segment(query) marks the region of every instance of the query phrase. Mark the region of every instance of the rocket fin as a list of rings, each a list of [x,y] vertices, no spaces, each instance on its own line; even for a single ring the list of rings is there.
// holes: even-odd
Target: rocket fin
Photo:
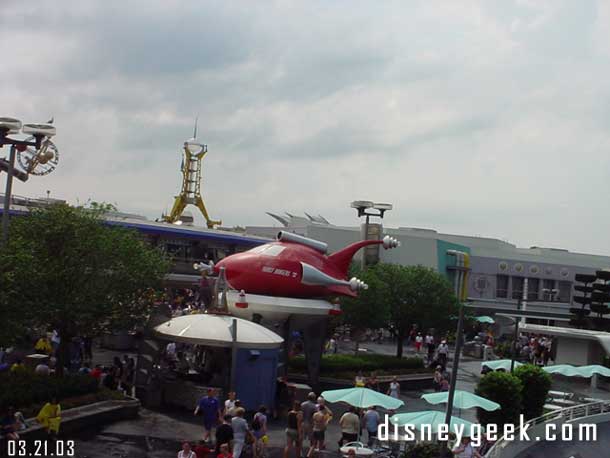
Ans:
[[[381,240],[366,240],[362,241],[356,242],[328,256],[329,259],[347,278],[349,266],[351,262],[353,257],[357,251],[366,246],[378,244],[382,244],[384,242]]]

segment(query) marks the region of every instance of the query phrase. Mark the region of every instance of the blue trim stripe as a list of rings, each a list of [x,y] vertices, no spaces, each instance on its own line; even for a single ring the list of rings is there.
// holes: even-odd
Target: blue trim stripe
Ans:
[[[203,240],[210,240],[244,246],[257,246],[267,243],[272,240],[266,240],[256,239],[245,236],[233,235],[224,233],[210,232],[206,231],[200,232],[193,230],[184,229],[174,225],[168,225],[168,227],[161,227],[157,225],[150,225],[126,222],[118,221],[105,221],[105,224],[132,228],[146,234],[167,235],[184,238]],[[18,210],[10,210],[9,214],[16,216],[27,216],[29,212]],[[0,214],[4,213],[1,207],[0,209]]]
[[[241,245],[255,246],[264,244],[269,242],[264,240],[254,239],[248,237],[221,233],[207,232],[198,232],[189,230],[174,226],[162,227],[156,226],[150,226],[143,224],[132,223],[117,221],[106,221],[106,224],[115,225],[137,229],[138,231],[151,234],[160,234],[184,237],[189,238],[207,240],[212,240]]]

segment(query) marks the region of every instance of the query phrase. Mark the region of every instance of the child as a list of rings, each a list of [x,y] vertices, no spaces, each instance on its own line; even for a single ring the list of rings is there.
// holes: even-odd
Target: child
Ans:
[[[232,452],[231,454],[229,450],[229,445],[225,443],[220,446],[220,452],[217,457],[218,458],[233,458]]]

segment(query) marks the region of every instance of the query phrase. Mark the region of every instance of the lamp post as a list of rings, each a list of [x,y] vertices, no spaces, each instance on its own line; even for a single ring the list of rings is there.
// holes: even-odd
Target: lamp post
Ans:
[[[358,217],[366,216],[365,217],[364,240],[368,239],[370,217],[372,216],[380,218],[382,220],[386,211],[392,210],[392,204],[384,203],[375,203],[371,201],[353,201],[350,206],[358,211]],[[363,271],[366,267],[366,249],[362,255],[362,262],[361,264]]]
[[[231,362],[230,385],[230,391],[236,392],[236,381],[237,359],[237,319],[233,318],[231,321],[230,328],[232,340],[231,349]]]
[[[456,338],[450,382],[447,406],[445,414],[445,424],[450,424],[453,411],[453,403],[457,382],[459,363],[463,341],[464,327],[464,315],[468,292],[467,285],[467,281],[470,270],[469,254],[464,252],[453,250],[448,250],[447,254],[456,257],[455,285],[455,292],[459,307],[459,314],[456,334]]]
[[[0,159],[0,170],[7,173],[2,220],[2,237],[0,241],[0,247],[4,247],[8,240],[10,205],[11,201],[13,177],[24,182],[28,180],[30,174],[37,175],[44,175],[53,171],[58,160],[58,153],[56,147],[49,139],[56,134],[56,130],[52,123],[52,119],[46,124],[23,124],[18,119],[6,117],[0,117],[0,149],[5,145],[10,145],[9,159]],[[22,140],[9,137],[20,132],[30,136]],[[17,169],[15,165],[17,157],[24,170]]]

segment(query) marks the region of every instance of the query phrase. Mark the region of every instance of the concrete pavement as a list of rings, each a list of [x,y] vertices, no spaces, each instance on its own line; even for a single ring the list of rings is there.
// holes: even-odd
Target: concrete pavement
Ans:
[[[158,412],[142,409],[139,419],[116,422],[101,428],[77,439],[77,451],[80,457],[96,458],[117,456],[135,458],[144,457],[155,458],[176,456],[181,440],[198,441],[203,431],[200,417],[194,417],[191,412],[182,411],[170,412]],[[462,357],[458,373],[457,389],[473,392],[480,377],[481,361],[466,357]],[[401,398],[406,405],[397,412],[411,412],[425,410],[445,411],[445,405],[430,405],[420,396],[433,390],[402,391]],[[604,391],[591,389],[589,385],[575,379],[554,380],[553,389],[564,391],[575,391],[580,394],[603,399],[610,399],[610,393]],[[285,442],[285,419],[269,421],[269,458],[279,458]],[[335,416],[327,431],[327,447],[329,451],[336,451],[338,441],[341,435],[338,419],[348,407],[344,405],[330,404]],[[380,354],[394,354],[395,346],[388,344],[364,344],[360,347],[369,352]],[[472,422],[476,422],[476,409],[464,409],[453,414]],[[410,347],[405,355],[415,355]]]

